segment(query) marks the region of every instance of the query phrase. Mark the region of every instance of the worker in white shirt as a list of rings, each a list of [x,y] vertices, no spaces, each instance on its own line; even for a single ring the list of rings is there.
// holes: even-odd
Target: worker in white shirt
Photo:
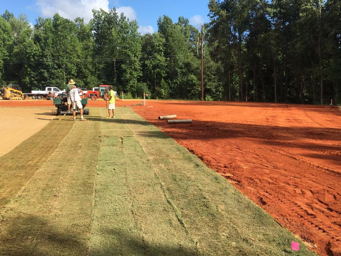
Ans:
[[[77,86],[72,86],[70,93],[70,98],[72,103],[73,109],[73,116],[74,122],[76,119],[76,107],[77,109],[77,106],[80,111],[81,117],[81,121],[85,121],[87,119],[84,119],[83,114],[83,109],[81,101],[81,97],[80,96],[77,88],[75,87]]]

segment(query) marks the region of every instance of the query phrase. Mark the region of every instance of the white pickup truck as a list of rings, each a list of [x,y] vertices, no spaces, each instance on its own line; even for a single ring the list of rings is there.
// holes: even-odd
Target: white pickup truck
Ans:
[[[51,98],[51,96],[52,96],[56,97],[65,92],[65,90],[61,90],[57,87],[46,87],[45,90],[32,90],[31,93],[24,93],[25,99],[26,97],[30,97],[33,99]]]

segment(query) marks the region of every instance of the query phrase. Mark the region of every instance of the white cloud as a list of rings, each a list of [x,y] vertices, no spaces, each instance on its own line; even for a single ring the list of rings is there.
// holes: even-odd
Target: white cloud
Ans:
[[[196,15],[194,16],[188,20],[191,22],[189,23],[196,27],[199,27],[205,23],[203,17],[199,15]]]
[[[155,31],[153,27],[151,26],[140,26],[138,30],[138,32],[142,35],[144,35],[148,33],[153,34]]]
[[[78,17],[84,18],[85,22],[88,22],[92,17],[92,11],[93,9],[97,10],[102,9],[109,12],[109,0],[36,0],[36,4],[40,10],[43,17],[53,17],[57,13],[61,16],[68,19],[73,20]],[[114,2],[116,7],[116,10],[119,15],[123,13],[130,21],[137,20],[137,15],[135,11],[132,7],[128,6],[120,6],[119,1],[115,0]],[[152,33],[156,32],[152,26],[140,26],[139,31],[141,34]]]
[[[137,16],[135,11],[132,7],[128,6],[123,6],[116,9],[116,10],[119,15],[121,15],[122,12],[125,16],[127,18],[131,21],[136,20],[137,20]]]
[[[92,10],[94,9],[99,10],[100,8],[106,11],[110,10],[109,9],[109,0],[36,0],[36,4],[39,8],[41,12],[44,17],[53,17],[53,15],[57,13],[61,16],[68,19],[73,20],[78,17],[84,18],[85,22],[88,22],[92,17]]]

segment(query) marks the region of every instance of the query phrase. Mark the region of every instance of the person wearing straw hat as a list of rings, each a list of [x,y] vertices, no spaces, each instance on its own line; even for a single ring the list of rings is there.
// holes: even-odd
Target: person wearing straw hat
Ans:
[[[72,79],[70,79],[66,88],[67,98],[68,112],[71,112],[70,107],[71,109],[71,103],[72,103],[71,101],[70,92],[73,86],[75,86],[75,81]]]
[[[70,98],[73,106],[73,120],[76,121],[76,112],[77,106],[80,111],[81,117],[81,121],[86,121],[83,116],[83,107],[81,102],[81,98],[79,94],[78,89],[75,85],[73,85],[69,94],[70,94]]]

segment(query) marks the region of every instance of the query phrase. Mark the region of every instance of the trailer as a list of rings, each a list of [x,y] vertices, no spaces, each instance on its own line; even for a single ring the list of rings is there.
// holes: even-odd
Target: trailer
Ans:
[[[31,93],[24,93],[24,96],[25,98],[30,97],[33,99],[49,99],[60,96],[61,94],[65,93],[65,90],[61,90],[57,87],[46,87],[45,90],[32,90]]]

